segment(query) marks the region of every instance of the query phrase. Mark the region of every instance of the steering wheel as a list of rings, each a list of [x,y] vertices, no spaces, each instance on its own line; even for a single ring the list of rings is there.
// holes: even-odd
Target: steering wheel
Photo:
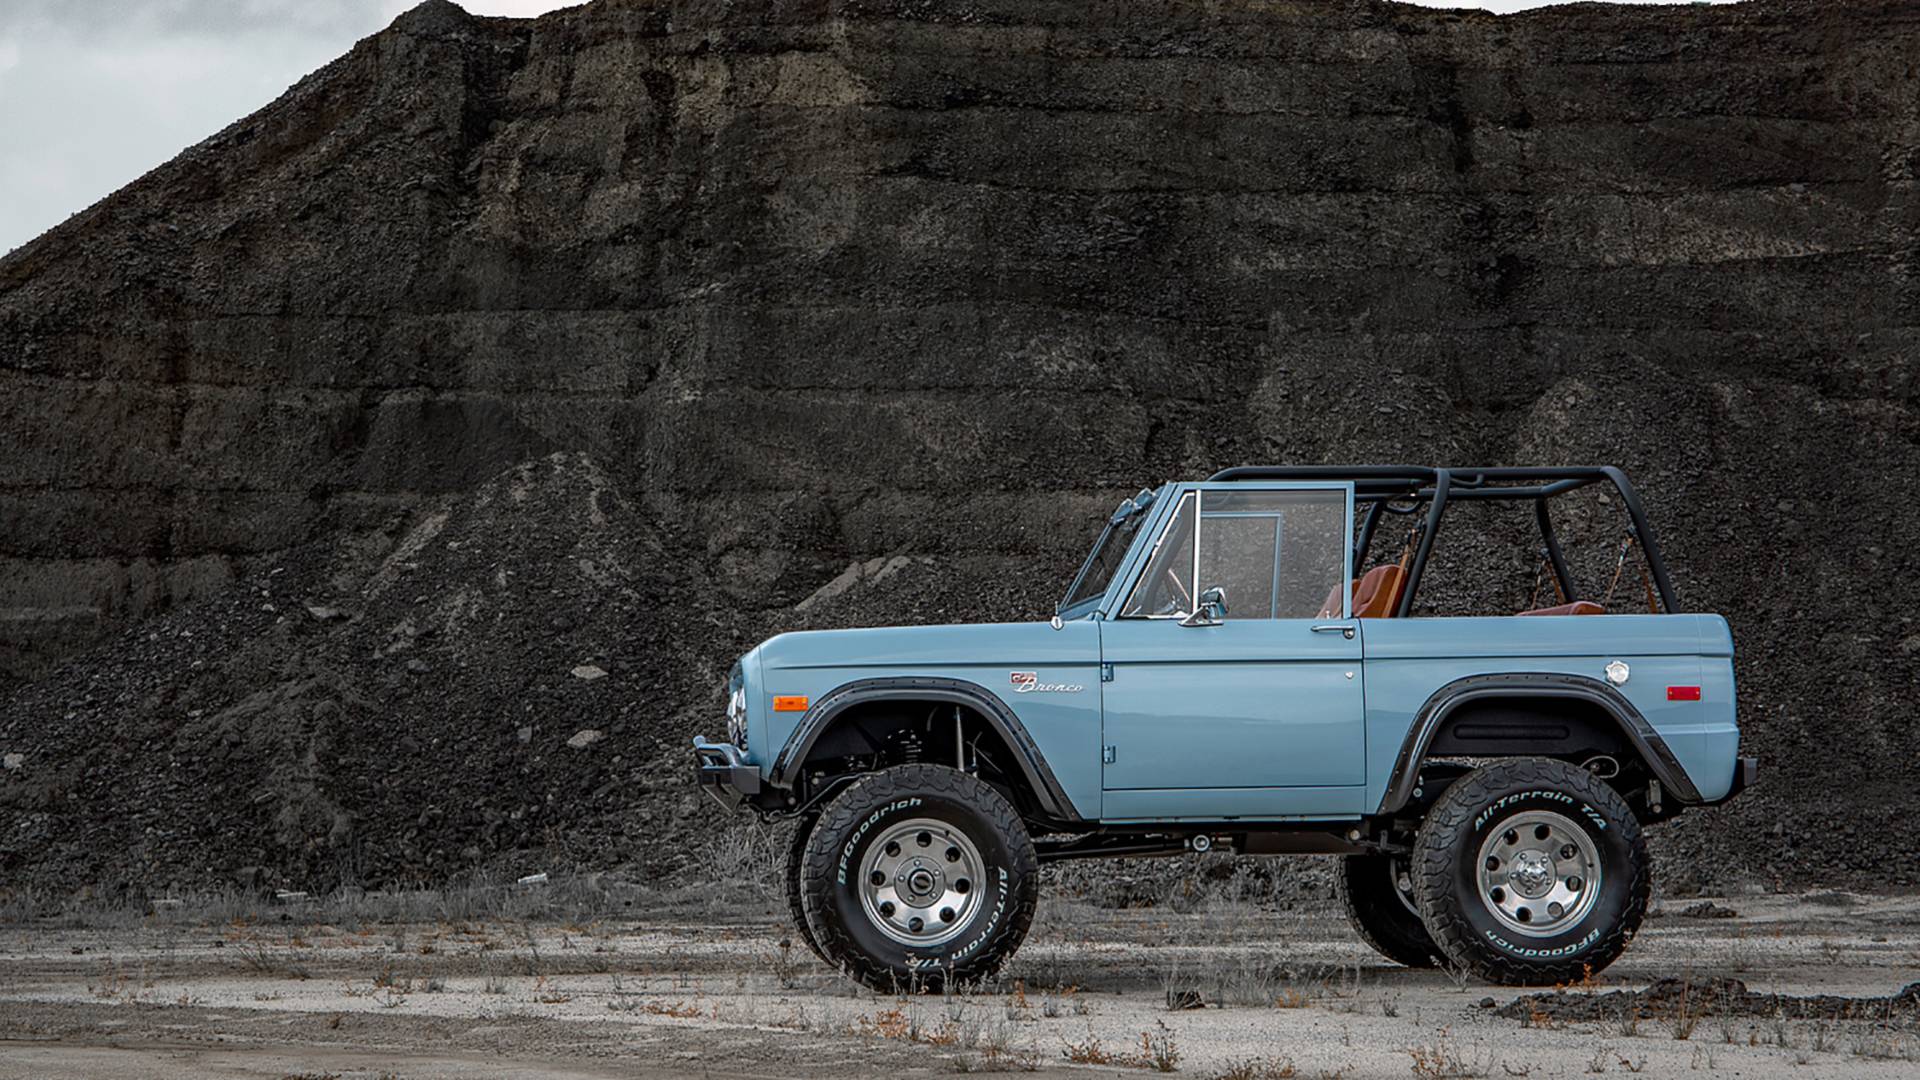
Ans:
[[[1169,605],[1164,605],[1158,614],[1173,614],[1194,609],[1192,596],[1174,572],[1173,567],[1167,566],[1163,572],[1167,581],[1179,594],[1184,603],[1172,603],[1169,596]]]

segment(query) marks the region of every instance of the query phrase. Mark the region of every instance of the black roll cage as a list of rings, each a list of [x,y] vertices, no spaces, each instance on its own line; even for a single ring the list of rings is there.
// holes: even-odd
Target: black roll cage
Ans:
[[[1449,468],[1401,465],[1243,466],[1224,469],[1209,477],[1209,482],[1256,481],[1328,481],[1353,483],[1355,504],[1367,508],[1353,547],[1353,566],[1363,566],[1379,523],[1386,514],[1411,515],[1427,508],[1395,617],[1408,617],[1448,504],[1457,500],[1532,500],[1544,551],[1564,599],[1570,602],[1580,598],[1551,519],[1550,499],[1605,480],[1618,492],[1629,518],[1632,542],[1638,545],[1665,613],[1681,611],[1663,557],[1636,491],[1621,469],[1611,466]]]

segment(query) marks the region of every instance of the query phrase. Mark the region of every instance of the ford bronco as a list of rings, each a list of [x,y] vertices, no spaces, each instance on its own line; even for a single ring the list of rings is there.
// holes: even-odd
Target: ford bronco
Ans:
[[[1051,619],[1032,623],[782,633],[745,654],[728,676],[725,741],[693,740],[700,781],[729,803],[799,822],[787,864],[787,896],[799,934],[825,962],[879,989],[986,977],[1022,943],[1036,905],[1042,861],[1209,851],[1340,855],[1338,886],[1354,928],[1379,953],[1404,965],[1446,964],[1499,984],[1571,982],[1614,961],[1642,922],[1651,882],[1643,827],[1693,806],[1724,802],[1754,780],[1755,760],[1739,757],[1730,629],[1719,615],[1683,613],[1638,496],[1618,468],[1244,467],[1139,493],[1114,511]],[[1481,499],[1529,503],[1556,603],[1511,615],[1442,617],[1419,613],[1419,590],[1450,506]],[[1554,526],[1555,498],[1594,484],[1610,487],[1627,519],[1612,582],[1599,599],[1582,587]],[[1646,612],[1608,609],[1633,549]],[[1376,557],[1376,538],[1405,530],[1403,549]]]

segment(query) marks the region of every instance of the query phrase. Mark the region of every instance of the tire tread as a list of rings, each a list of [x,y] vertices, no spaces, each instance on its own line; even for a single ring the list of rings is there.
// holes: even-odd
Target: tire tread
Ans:
[[[1398,898],[1388,895],[1384,901],[1375,896],[1370,903],[1360,897],[1353,881],[1355,870],[1354,858],[1371,859],[1378,856],[1350,856],[1343,858],[1341,867],[1335,874],[1336,890],[1350,924],[1358,936],[1380,955],[1398,964],[1412,968],[1431,968],[1436,966],[1436,954],[1439,950],[1416,917],[1410,917],[1414,927],[1403,927],[1400,934],[1392,934],[1393,927],[1379,925],[1379,917],[1372,910],[1375,906],[1386,903],[1399,904]],[[1417,943],[1406,939],[1416,927],[1426,941]]]
[[[807,842],[818,819],[818,814],[807,814],[797,819],[795,831],[790,841],[785,870],[785,888],[790,915],[795,925],[796,932],[813,954],[823,962],[827,960],[807,920],[803,902],[802,867]]]

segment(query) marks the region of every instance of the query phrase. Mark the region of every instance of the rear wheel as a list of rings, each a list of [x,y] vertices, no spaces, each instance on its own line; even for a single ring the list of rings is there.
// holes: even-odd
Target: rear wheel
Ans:
[[[1412,869],[1419,909],[1428,932],[1448,959],[1488,981],[1512,985],[1541,985],[1576,981],[1613,963],[1641,925],[1651,886],[1645,841],[1633,812],[1612,788],[1588,771],[1550,758],[1502,760],[1475,770],[1448,788],[1429,813],[1416,838]]]
[[[801,901],[809,928],[825,960],[876,990],[936,989],[989,975],[1020,945],[1031,923],[1038,890],[1037,863],[1030,837],[1015,810],[996,790],[976,777],[940,765],[905,765],[884,770],[859,781],[832,801],[805,841],[800,877]]]
[[[1401,965],[1418,968],[1433,967],[1440,952],[1421,920],[1414,895],[1406,856],[1354,855],[1343,858],[1337,880],[1338,891],[1351,924],[1364,941],[1383,956]]]

